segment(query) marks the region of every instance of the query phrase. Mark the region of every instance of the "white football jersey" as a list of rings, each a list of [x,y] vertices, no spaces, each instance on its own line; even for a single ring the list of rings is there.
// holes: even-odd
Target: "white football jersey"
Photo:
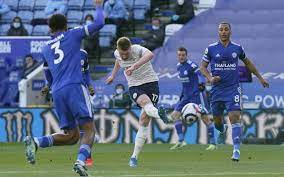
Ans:
[[[157,75],[152,66],[151,61],[148,61],[148,62],[138,68],[139,69],[134,70],[130,76],[127,76],[125,72],[124,73],[125,76],[127,80],[128,84],[129,87],[134,86],[138,86],[147,83],[154,82],[159,80]],[[131,46],[131,50],[130,57],[126,60],[122,60],[119,54],[118,50],[115,50],[114,55],[120,66],[122,68],[125,70],[130,67],[135,63],[148,51],[150,51],[146,48],[136,44]]]

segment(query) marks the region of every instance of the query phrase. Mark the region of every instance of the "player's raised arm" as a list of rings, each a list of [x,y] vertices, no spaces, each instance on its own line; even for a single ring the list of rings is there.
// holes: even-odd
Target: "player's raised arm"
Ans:
[[[251,73],[253,73],[259,80],[263,86],[263,87],[267,88],[269,87],[269,83],[262,77],[257,69],[251,60],[246,57],[246,58],[242,60]]]
[[[114,79],[116,74],[120,68],[120,66],[117,60],[118,59],[116,59],[114,67],[111,74],[106,80],[106,84],[108,84],[112,83],[112,82]]]
[[[75,27],[72,31],[74,35],[74,37],[78,39],[78,40],[82,40],[85,36],[89,36],[92,35],[97,32],[104,26],[105,22],[103,10],[103,0],[93,0],[95,7],[96,5],[95,15],[94,13],[95,20],[94,18],[94,23],[87,25],[79,27]]]

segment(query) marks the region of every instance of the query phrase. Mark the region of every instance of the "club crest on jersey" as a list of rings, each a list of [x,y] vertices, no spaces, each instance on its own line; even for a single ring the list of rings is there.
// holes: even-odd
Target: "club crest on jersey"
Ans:
[[[137,93],[133,93],[133,98],[136,99],[137,97]]]
[[[232,55],[233,58],[236,58],[237,57],[237,53],[233,52]]]

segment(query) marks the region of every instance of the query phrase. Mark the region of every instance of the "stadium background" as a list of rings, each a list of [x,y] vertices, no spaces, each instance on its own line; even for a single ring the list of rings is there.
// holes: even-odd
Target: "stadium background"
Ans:
[[[221,21],[228,21],[232,23],[232,40],[244,46],[247,56],[253,60],[263,76],[271,83],[270,89],[263,89],[254,77],[252,83],[242,83],[243,92],[242,97],[244,111],[243,115],[245,128],[244,139],[249,142],[256,142],[258,138],[261,142],[282,143],[281,131],[283,131],[283,110],[284,106],[283,89],[284,72],[281,65],[283,56],[281,44],[284,40],[284,23],[281,19],[284,15],[284,3],[279,0],[238,1],[234,0],[228,1],[223,0],[213,1],[193,1],[196,16],[185,24],[168,24],[169,20],[174,13],[174,8],[175,1],[157,1],[159,12],[159,17],[165,25],[165,37],[163,46],[154,50],[155,56],[153,63],[155,69],[158,73],[160,80],[160,90],[161,94],[159,103],[171,109],[178,102],[180,91],[180,85],[177,78],[176,65],[176,51],[179,46],[185,46],[189,51],[189,59],[199,63],[205,48],[211,43],[217,40],[217,24]],[[44,82],[41,65],[41,48],[47,39],[48,29],[46,25],[31,26],[29,22],[34,18],[38,18],[38,13],[42,11],[46,2],[40,1],[32,1],[26,4],[24,0],[7,0],[12,11],[2,16],[1,21],[0,31],[3,36],[10,25],[11,20],[17,15],[21,16],[31,36],[25,37],[10,37],[4,36],[0,38],[1,82],[1,115],[0,124],[2,128],[0,132],[0,142],[21,141],[23,136],[27,134],[38,135],[46,134],[46,130],[42,128],[35,129],[31,127],[50,127],[49,133],[59,131],[56,121],[48,126],[44,125],[44,119],[40,118],[45,109],[35,109],[31,107],[48,106],[46,100],[40,96],[40,90],[43,86]],[[100,56],[90,56],[90,71],[93,79],[92,83],[95,89],[96,93],[93,99],[99,121],[98,133],[103,135],[102,142],[133,142],[137,125],[137,117],[139,111],[134,107],[130,110],[109,109],[108,104],[114,91],[114,86],[119,83],[127,85],[121,70],[111,86],[105,85],[104,81],[114,62],[112,53],[114,49],[113,42],[117,34],[113,32],[115,25],[108,24],[99,32]],[[143,35],[151,25],[152,12],[158,10],[151,8],[151,1],[125,0],[126,7],[133,14],[129,21],[134,24],[132,30],[124,31],[125,35],[130,36],[133,43],[140,43]],[[67,17],[71,27],[82,23],[85,15],[95,10],[89,1],[69,0],[68,4]],[[166,126],[161,123],[157,126],[153,122],[153,138],[148,142],[168,142],[172,143],[176,141],[176,135],[172,125]],[[199,143],[208,143],[203,123],[188,127],[187,141],[192,144]],[[28,54],[32,54],[39,62],[33,71],[23,77],[21,73],[23,57]],[[101,128],[103,122],[108,125],[108,121],[100,112],[106,112],[107,117],[117,116],[117,122]],[[25,120],[25,112],[31,113],[31,125],[19,120]],[[132,114],[132,121],[125,118],[125,114]],[[114,135],[112,126],[116,127],[115,131],[120,132]],[[129,121],[131,126],[126,130],[125,126]],[[121,140],[122,136],[128,136],[128,140]],[[52,115],[57,115],[52,108]],[[231,143],[229,137],[226,143]],[[22,116],[16,115],[20,111]],[[6,83],[5,79],[11,81]],[[14,99],[19,95],[19,99]],[[21,131],[21,135],[16,134]]]

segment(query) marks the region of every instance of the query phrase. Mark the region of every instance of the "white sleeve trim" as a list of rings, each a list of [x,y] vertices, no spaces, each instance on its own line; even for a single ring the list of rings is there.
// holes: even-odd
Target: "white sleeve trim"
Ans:
[[[84,28],[86,35],[89,36],[90,35],[88,30],[88,26],[86,25],[85,24]]]
[[[201,69],[197,68],[194,72],[195,73],[199,71]]]
[[[203,56],[202,60],[208,63],[209,63],[209,60],[204,57]]]

